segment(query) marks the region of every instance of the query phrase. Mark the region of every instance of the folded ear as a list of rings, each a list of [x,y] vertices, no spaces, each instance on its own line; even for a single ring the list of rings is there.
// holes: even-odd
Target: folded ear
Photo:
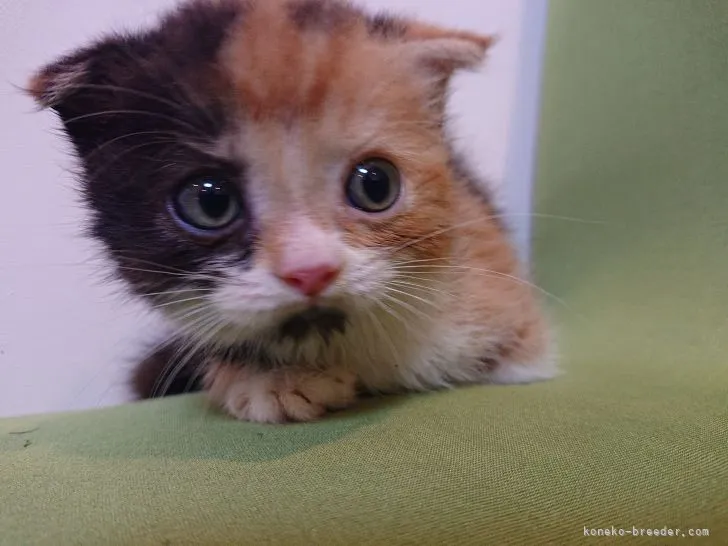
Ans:
[[[142,64],[149,55],[151,35],[113,34],[62,57],[38,70],[30,79],[27,90],[40,107],[56,109],[63,119],[65,112],[74,115],[83,114],[114,99],[115,88],[126,85],[145,74]]]
[[[413,60],[434,71],[449,75],[458,70],[475,68],[484,60],[488,49],[496,42],[494,37],[463,31],[442,28],[417,23],[409,27],[405,37],[405,49]]]
[[[396,54],[405,58],[416,74],[420,75],[430,97],[431,106],[438,115],[443,115],[445,111],[449,86],[452,76],[459,71],[477,68],[484,60],[489,49],[496,41],[494,37],[481,35],[464,31],[453,30],[417,23],[409,25],[399,46],[400,50]]]
[[[42,68],[32,76],[26,90],[34,99],[38,105],[44,108],[53,108],[61,105],[69,98],[81,91],[83,87],[89,83],[90,75],[90,61],[93,56],[92,50],[82,50]]]
[[[87,47],[80,49],[45,66],[32,76],[26,90],[40,107],[54,109],[63,123],[65,132],[69,136],[81,155],[86,153],[123,130],[123,119],[112,113],[124,110],[141,110],[132,104],[141,74],[145,74],[140,64],[144,57],[146,44],[140,37],[112,35]]]

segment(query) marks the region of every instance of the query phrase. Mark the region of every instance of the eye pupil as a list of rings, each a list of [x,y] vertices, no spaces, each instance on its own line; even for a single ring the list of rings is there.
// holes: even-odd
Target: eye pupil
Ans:
[[[386,201],[390,193],[390,181],[388,175],[382,170],[376,167],[369,170],[366,176],[362,182],[364,191],[369,199],[375,203],[380,204]]]
[[[397,202],[401,193],[401,177],[399,171],[391,162],[381,159],[373,159],[361,163],[354,168],[347,183],[347,197],[350,205],[365,212],[374,213],[382,212],[390,208]]]
[[[203,184],[200,188],[198,200],[201,208],[210,218],[219,219],[225,216],[230,207],[231,201],[231,196],[223,192],[220,188],[213,185]]]

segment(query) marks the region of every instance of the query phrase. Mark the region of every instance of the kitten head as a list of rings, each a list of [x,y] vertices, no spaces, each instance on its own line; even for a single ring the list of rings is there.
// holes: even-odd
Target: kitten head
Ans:
[[[136,294],[151,300],[191,334],[230,341],[269,336],[304,337],[313,323],[326,335],[341,333],[350,317],[398,299],[403,263],[432,264],[448,256],[452,246],[453,193],[456,180],[443,130],[444,108],[449,80],[455,71],[479,64],[491,39],[386,16],[371,16],[345,2],[334,0],[196,0],[181,7],[150,31],[108,37],[39,71],[29,89],[39,103],[58,112],[83,168],[83,193],[93,214],[91,233],[105,244],[121,276]]]

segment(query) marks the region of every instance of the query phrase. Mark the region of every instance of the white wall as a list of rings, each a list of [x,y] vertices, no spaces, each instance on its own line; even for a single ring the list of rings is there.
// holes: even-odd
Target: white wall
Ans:
[[[51,113],[36,113],[30,100],[17,91],[34,69],[106,30],[126,28],[148,21],[161,8],[174,4],[173,0],[0,0],[0,160],[4,178],[0,185],[0,416],[92,407],[123,402],[127,397],[124,381],[132,359],[154,323],[140,308],[122,299],[114,288],[104,284],[96,249],[79,234],[83,212],[77,204],[66,145],[58,135],[57,125]],[[461,142],[476,160],[476,166],[499,188],[509,210],[525,212],[529,207],[541,42],[547,0],[368,0],[370,5],[417,14],[433,21],[502,36],[482,74],[462,76],[453,106]],[[517,217],[519,241],[524,242],[527,225],[525,217]]]

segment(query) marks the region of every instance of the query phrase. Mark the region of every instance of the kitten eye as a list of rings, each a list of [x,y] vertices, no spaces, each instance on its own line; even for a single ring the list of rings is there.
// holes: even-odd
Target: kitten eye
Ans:
[[[356,165],[349,176],[346,187],[346,194],[350,205],[365,212],[376,213],[388,210],[395,204],[401,195],[402,185],[400,172],[395,165],[385,159],[369,159]]]
[[[188,182],[182,185],[175,196],[173,201],[174,209],[179,220],[188,226],[202,230],[215,231],[223,229],[231,224],[240,216],[242,209],[238,192],[232,184],[221,178],[212,176],[199,178]]]

